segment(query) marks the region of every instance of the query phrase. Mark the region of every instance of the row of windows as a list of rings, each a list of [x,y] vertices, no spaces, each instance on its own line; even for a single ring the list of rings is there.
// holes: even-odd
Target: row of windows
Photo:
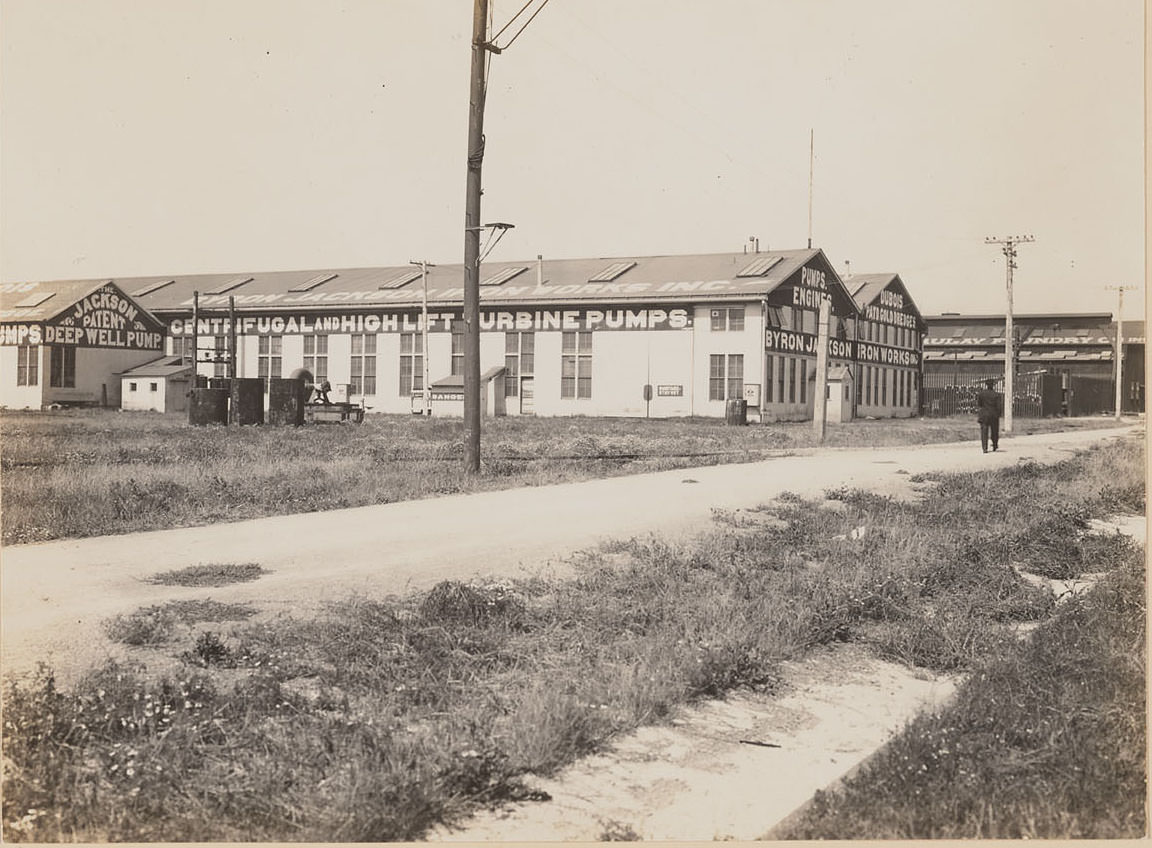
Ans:
[[[767,359],[767,378],[765,384],[765,403],[807,403],[809,360],[797,357],[769,355]]]
[[[50,353],[49,374],[49,385],[54,388],[74,388],[76,384],[76,348],[71,346],[52,346],[48,348]],[[17,352],[17,386],[39,386],[39,367],[40,347],[36,345],[19,345]]]
[[[915,405],[915,398],[918,387],[918,373],[913,371],[872,366],[861,366],[859,378],[856,383],[858,405],[879,406],[887,406],[891,396],[891,405],[897,407],[911,407]]]
[[[861,340],[910,349],[920,349],[920,335],[912,328],[901,327],[870,321],[862,321],[859,326]]]
[[[592,332],[584,331],[562,333],[561,394],[562,398],[590,398],[592,394]],[[377,391],[377,336],[373,334],[355,334],[351,337],[350,392],[359,395],[375,395]],[[531,332],[507,332],[505,338],[506,396],[518,396],[521,377],[534,376],[535,335]],[[422,333],[401,333],[400,339],[398,394],[405,397],[424,389],[424,360],[423,337]],[[319,383],[329,378],[329,336],[318,335],[303,337],[303,366]],[[257,376],[264,378],[279,378],[283,376],[283,336],[262,336],[258,339]],[[452,332],[451,375],[463,374],[464,348],[463,328]],[[227,357],[226,336],[217,336],[215,344],[214,370],[217,377],[226,376]],[[173,355],[189,355],[191,338],[174,338]],[[36,365],[32,358],[33,376]]]

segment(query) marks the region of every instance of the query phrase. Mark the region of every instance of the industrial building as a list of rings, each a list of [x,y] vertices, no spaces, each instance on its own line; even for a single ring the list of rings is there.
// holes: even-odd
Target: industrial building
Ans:
[[[163,350],[165,327],[112,280],[81,281],[29,282],[0,284],[0,407],[39,409],[46,406],[78,404],[120,406],[121,372],[157,358]]]
[[[481,366],[489,415],[724,416],[728,400],[746,399],[752,420],[804,420],[813,416],[818,310],[822,299],[830,301],[828,410],[831,420],[914,415],[919,407],[921,341],[925,325],[901,279],[894,274],[841,278],[820,249],[693,255],[485,263],[481,273]],[[196,374],[208,378],[228,376],[231,345],[230,307],[235,315],[236,377],[286,377],[298,369],[347,389],[349,399],[378,412],[405,413],[424,409],[426,378],[434,414],[462,414],[463,330],[463,267],[457,264],[427,268],[399,267],[153,277],[104,281],[153,322],[149,327],[167,338],[164,355],[196,360]],[[143,383],[124,374],[142,361],[107,362],[108,399]],[[0,293],[0,315],[6,327],[23,306]],[[177,361],[166,360],[156,375],[168,382],[182,378]],[[7,406],[39,406],[46,398],[4,394]],[[134,371],[151,387],[161,382]]]
[[[1116,325],[1110,313],[1046,313],[1013,315],[1013,347],[1016,364],[1015,392],[1019,412],[1024,415],[1086,415],[1115,410],[1114,360]],[[967,410],[955,408],[949,399],[985,378],[1001,379],[1005,373],[1005,314],[971,315],[948,313],[926,316],[928,331],[924,342],[925,412],[929,414],[952,414]],[[1144,321],[1123,323],[1122,411],[1139,412],[1144,411]]]

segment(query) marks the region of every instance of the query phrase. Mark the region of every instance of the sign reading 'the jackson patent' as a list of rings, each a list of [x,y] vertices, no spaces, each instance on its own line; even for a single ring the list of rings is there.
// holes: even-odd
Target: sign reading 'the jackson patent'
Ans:
[[[112,284],[107,284],[77,301],[70,309],[48,321],[5,325],[0,334],[0,344],[32,344],[63,345],[92,348],[114,348],[140,350],[161,350],[163,346],[163,326],[149,314],[138,307]]]

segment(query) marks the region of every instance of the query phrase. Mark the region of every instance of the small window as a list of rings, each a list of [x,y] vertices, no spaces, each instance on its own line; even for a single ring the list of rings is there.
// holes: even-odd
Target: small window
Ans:
[[[138,388],[137,383],[135,382],[129,382],[129,391],[132,392],[136,392]]]
[[[158,391],[158,383],[156,382],[150,382],[150,392],[154,392]]]
[[[715,308],[710,310],[710,327],[712,331],[743,331],[744,327],[745,310],[742,306],[733,308]]]

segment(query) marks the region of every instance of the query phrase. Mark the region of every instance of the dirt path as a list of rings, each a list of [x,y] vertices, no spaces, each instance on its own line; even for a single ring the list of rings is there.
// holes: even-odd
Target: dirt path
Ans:
[[[459,829],[441,828],[429,836],[429,841],[466,842],[608,841],[622,839],[693,841],[757,840],[821,789],[863,762],[920,710],[944,703],[956,688],[951,678],[915,674],[901,666],[876,659],[862,645],[840,644],[820,649],[802,661],[783,663],[781,673],[786,691],[768,696],[742,692],[677,711],[671,724],[646,727],[614,743],[609,751],[582,759],[551,779],[534,779],[531,786],[549,793],[551,801],[514,804],[479,814]]]
[[[102,635],[101,622],[110,616],[168,600],[207,597],[237,602],[250,601],[265,610],[289,609],[296,612],[354,593],[378,596],[425,588],[447,578],[467,579],[478,574],[512,575],[559,567],[570,553],[608,539],[651,534],[673,539],[708,527],[714,509],[751,508],[787,491],[812,497],[833,486],[863,487],[890,493],[909,491],[908,476],[927,471],[961,471],[1010,465],[1022,459],[1053,462],[1087,445],[1136,431],[1130,427],[1006,438],[999,453],[983,455],[975,442],[907,448],[814,450],[750,464],[719,466],[256,520],[221,525],[8,547],[0,551],[0,580],[3,642],[0,669],[5,675],[33,670],[39,661],[49,662],[63,678],[117,651]],[[272,572],[255,582],[217,589],[153,586],[142,579],[154,573],[196,563],[257,562]]]

